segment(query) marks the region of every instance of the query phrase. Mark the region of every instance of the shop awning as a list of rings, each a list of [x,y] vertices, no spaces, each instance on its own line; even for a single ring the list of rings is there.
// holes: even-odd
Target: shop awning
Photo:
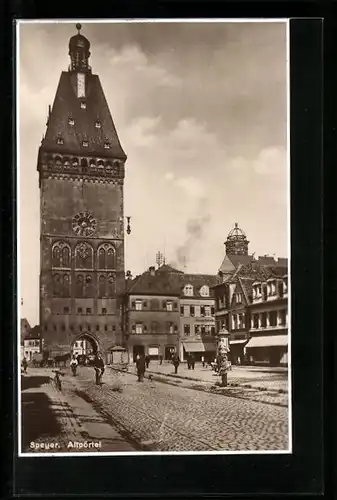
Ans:
[[[288,336],[286,335],[277,335],[271,336],[265,335],[267,336],[254,337],[250,339],[246,346],[246,348],[269,347],[283,347],[288,345]]]
[[[183,346],[186,352],[199,352],[214,351],[217,349],[216,348],[215,344],[210,343],[196,342],[183,342]]]
[[[241,345],[247,342],[247,339],[242,339],[238,340],[230,340],[230,345],[237,345],[240,344],[238,345],[242,344]]]

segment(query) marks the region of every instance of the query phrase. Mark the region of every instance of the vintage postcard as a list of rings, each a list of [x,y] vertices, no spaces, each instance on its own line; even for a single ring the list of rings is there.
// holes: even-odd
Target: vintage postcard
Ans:
[[[19,456],[177,454],[292,453],[291,421],[290,201],[289,130],[289,28],[287,20],[94,20],[17,21],[18,292],[19,296],[17,358],[19,369],[18,392]]]

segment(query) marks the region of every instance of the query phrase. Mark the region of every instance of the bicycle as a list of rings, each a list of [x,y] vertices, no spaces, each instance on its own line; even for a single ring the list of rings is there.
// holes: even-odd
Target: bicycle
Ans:
[[[64,373],[58,370],[53,370],[53,373],[55,373],[54,382],[55,386],[57,390],[62,391],[62,385],[61,381],[60,376],[64,376]]]

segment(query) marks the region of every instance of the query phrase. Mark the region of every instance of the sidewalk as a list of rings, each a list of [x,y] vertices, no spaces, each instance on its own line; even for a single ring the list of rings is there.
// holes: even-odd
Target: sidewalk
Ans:
[[[233,366],[231,371],[228,372],[228,385],[250,388],[265,391],[274,391],[287,393],[288,389],[288,372],[286,368],[279,368],[236,366]],[[205,382],[215,385],[219,380],[219,376],[209,367],[202,368],[201,363],[197,363],[194,370],[188,370],[187,365],[183,362],[179,367],[178,374],[174,374],[174,366],[170,363],[164,363],[161,365],[157,362],[151,362],[146,372],[149,374],[158,374],[176,378],[200,382]],[[129,372],[136,373],[135,365],[129,365]]]
[[[78,396],[76,392],[76,385],[70,377],[61,378],[62,384],[62,392],[58,391],[53,382],[53,373],[51,369],[39,369],[29,369],[28,374],[22,377],[22,451],[32,453],[58,453],[120,451],[134,451],[135,449],[103,416],[94,409],[90,401]]]

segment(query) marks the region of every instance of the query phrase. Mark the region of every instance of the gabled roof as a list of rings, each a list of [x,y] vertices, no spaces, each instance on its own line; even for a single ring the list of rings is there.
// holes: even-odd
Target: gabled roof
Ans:
[[[165,265],[154,271],[147,271],[133,280],[127,291],[128,294],[161,295],[166,295],[179,296],[183,295],[183,290],[186,285],[190,284],[194,287],[193,296],[197,296],[200,297],[200,288],[205,285],[211,288],[214,285],[219,282],[220,278],[214,275],[196,274],[186,274],[181,271],[175,269],[168,265]]]
[[[227,274],[235,270],[240,264],[245,265],[251,262],[254,258],[252,255],[234,255],[226,254],[221,265],[219,269],[219,273]]]
[[[167,264],[164,264],[155,271],[157,272],[166,272],[164,273],[170,272],[182,274],[184,274],[183,271],[178,270]]]
[[[86,98],[77,98],[76,91],[76,73],[62,71],[51,113],[48,120],[46,133],[41,145],[42,150],[57,153],[77,154],[110,157],[125,160],[126,156],[121,146],[98,75],[87,73]],[[59,133],[63,140],[63,145],[56,144]],[[88,148],[82,145],[83,140],[88,140]],[[109,150],[104,147],[105,141],[110,143]],[[74,119],[74,125],[69,125],[69,118]],[[81,106],[81,101],[85,102],[85,110]],[[95,124],[98,119],[100,123],[100,129]]]
[[[38,325],[36,325],[28,331],[26,335],[24,336],[24,340],[29,339],[39,339],[41,336],[41,327]]]

